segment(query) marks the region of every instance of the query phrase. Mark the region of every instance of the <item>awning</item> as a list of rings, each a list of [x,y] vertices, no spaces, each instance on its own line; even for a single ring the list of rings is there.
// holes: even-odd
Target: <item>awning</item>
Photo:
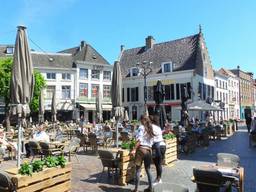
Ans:
[[[103,104],[102,106],[103,110],[107,111],[111,111],[112,109],[112,105],[110,104]]]
[[[95,104],[80,104],[80,107],[81,105],[84,109],[89,110],[96,110],[96,108]]]

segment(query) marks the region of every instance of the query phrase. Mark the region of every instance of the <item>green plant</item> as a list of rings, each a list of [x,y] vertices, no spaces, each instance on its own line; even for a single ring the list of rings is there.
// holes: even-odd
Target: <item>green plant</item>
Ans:
[[[123,142],[121,145],[121,148],[124,149],[132,150],[135,146],[136,142],[135,139],[131,139],[133,140],[127,142]]]
[[[57,159],[58,165],[62,167],[63,168],[64,168],[66,164],[66,160],[63,155],[62,156],[58,156]]]
[[[176,136],[174,134],[168,133],[169,134],[164,134],[163,137],[163,139],[169,140],[170,139],[174,139]]]
[[[45,163],[46,167],[51,168],[51,167],[55,167],[59,164],[58,163],[57,157],[50,156],[46,158],[45,157],[44,163],[45,161],[44,165]]]
[[[27,175],[32,176],[33,169],[32,165],[26,162],[24,163],[23,163],[18,171],[19,174],[23,175]]]
[[[40,160],[37,160],[33,162],[32,165],[33,172],[38,172],[43,170],[44,162]]]

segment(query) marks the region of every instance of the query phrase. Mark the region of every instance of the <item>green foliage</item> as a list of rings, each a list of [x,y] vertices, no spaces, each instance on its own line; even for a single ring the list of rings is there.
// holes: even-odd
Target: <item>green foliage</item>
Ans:
[[[60,166],[62,168],[64,168],[66,166],[66,162],[67,162],[63,155],[55,157],[50,156],[41,160],[37,160],[31,163],[26,162],[22,164],[18,172],[19,174],[23,175],[27,175],[32,176],[32,173],[36,172],[40,172],[41,171],[46,167],[50,168]]]
[[[124,149],[132,150],[135,146],[136,142],[135,139],[131,139],[133,140],[127,142],[123,142],[121,145],[121,148]]]
[[[11,71],[13,63],[13,59],[11,58],[0,58],[0,97],[3,97],[5,102],[6,106],[8,106],[10,102],[10,87],[11,75]],[[46,82],[44,78],[39,71],[34,71],[34,77],[35,81],[33,97],[30,105],[32,113],[33,112],[37,112],[39,108],[39,98],[41,90],[46,86]]]
[[[31,111],[33,112],[37,112],[39,109],[39,99],[41,91],[46,85],[46,82],[44,78],[41,73],[35,70],[34,71],[35,83],[34,87],[34,91],[32,100],[30,104]]]
[[[11,73],[12,65],[13,61],[12,58],[1,58],[0,61],[0,88],[1,86],[0,93],[0,97],[3,97],[5,102],[6,106],[8,106],[10,102],[10,87]]]
[[[66,160],[63,155],[62,156],[58,156],[57,159],[58,165],[62,167],[63,169],[65,166],[67,161]]]
[[[139,121],[135,119],[133,120],[131,120],[131,124],[136,125],[140,122]]]
[[[49,168],[58,166],[58,161],[56,157],[50,156],[46,158],[45,159],[44,161],[46,166],[47,167]]]
[[[27,175],[32,176],[33,169],[32,165],[26,162],[27,163],[23,163],[20,168],[18,172],[19,174],[23,175]]]
[[[33,172],[38,172],[43,170],[44,162],[45,161],[37,160],[32,163]]]
[[[167,140],[172,139],[174,139],[176,136],[174,134],[168,133],[169,134],[164,134],[163,137],[163,139]]]

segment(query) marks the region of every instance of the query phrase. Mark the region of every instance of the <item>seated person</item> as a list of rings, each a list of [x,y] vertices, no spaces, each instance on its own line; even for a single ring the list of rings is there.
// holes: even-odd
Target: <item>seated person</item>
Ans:
[[[33,140],[35,141],[48,142],[48,143],[50,142],[49,135],[44,131],[45,127],[44,127],[45,125],[44,124],[40,124],[37,131],[33,136]]]
[[[15,155],[17,151],[17,143],[15,142],[11,142],[7,140],[3,129],[0,129],[0,147],[2,152],[1,153],[5,154],[6,150],[14,152]]]
[[[50,138],[48,134],[44,131],[44,128],[45,124],[41,123],[38,127],[34,134],[33,135],[33,136],[32,140],[38,142],[45,142],[49,143],[50,142]],[[30,155],[31,153],[31,149],[30,151],[29,147],[28,143],[25,144],[26,154],[27,159]]]

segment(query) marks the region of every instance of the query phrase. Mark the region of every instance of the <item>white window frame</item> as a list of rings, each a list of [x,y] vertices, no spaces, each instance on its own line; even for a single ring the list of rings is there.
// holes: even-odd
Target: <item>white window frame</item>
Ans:
[[[56,80],[56,73],[52,72],[47,72],[46,75],[46,79],[49,80]],[[49,73],[50,77],[48,79],[48,75]],[[53,73],[55,77],[53,79]]]
[[[170,60],[169,62],[166,62],[162,63],[162,73],[169,73],[173,72],[174,65],[173,64]],[[164,66],[167,65],[168,63],[170,67],[170,71],[165,71],[165,70]]]
[[[134,67],[130,68],[130,76],[133,77],[139,76],[140,72],[140,69],[137,67]],[[138,70],[138,71],[137,75],[133,75],[133,70]]]
[[[70,81],[71,79],[71,74],[69,73],[62,73],[62,80],[65,80]],[[69,78],[68,79],[68,77],[69,77]]]

